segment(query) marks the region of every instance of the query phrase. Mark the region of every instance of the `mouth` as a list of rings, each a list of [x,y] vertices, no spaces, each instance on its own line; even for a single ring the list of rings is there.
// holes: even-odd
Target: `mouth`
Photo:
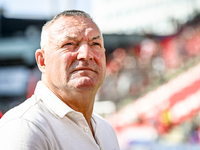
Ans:
[[[75,68],[74,71],[73,69],[71,73],[80,72],[85,72],[89,71],[97,73],[98,72],[94,69],[90,68],[86,67],[88,68],[84,67],[79,67],[81,68]]]

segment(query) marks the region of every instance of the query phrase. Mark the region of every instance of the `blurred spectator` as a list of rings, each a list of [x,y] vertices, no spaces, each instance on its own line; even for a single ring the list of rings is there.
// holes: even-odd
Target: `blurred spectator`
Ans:
[[[34,67],[30,72],[30,74],[27,85],[27,98],[30,98],[34,93],[35,88],[37,83],[40,79],[41,73],[37,67]]]
[[[0,119],[3,115],[1,111],[0,110]]]

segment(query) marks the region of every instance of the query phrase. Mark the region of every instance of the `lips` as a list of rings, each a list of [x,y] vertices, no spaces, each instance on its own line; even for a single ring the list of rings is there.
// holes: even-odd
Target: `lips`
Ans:
[[[98,72],[94,69],[89,67],[78,67],[74,69],[70,72],[73,73],[79,71],[89,71],[96,72],[96,73]]]

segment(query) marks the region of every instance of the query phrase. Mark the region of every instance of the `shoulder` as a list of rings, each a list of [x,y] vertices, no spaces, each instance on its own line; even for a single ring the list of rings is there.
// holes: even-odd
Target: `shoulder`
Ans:
[[[28,118],[26,119],[31,118],[27,116],[33,115],[33,111],[34,111],[34,115],[40,111],[42,110],[39,108],[38,107],[38,102],[35,97],[33,94],[33,96],[25,101],[19,105],[11,109],[3,115],[3,116],[0,120],[0,127],[7,122],[18,118]]]
[[[32,97],[28,99],[18,106],[6,112],[0,120],[0,131],[1,129],[2,128],[6,128],[3,126],[8,126],[9,124],[15,128],[15,129],[22,128],[22,126],[23,124],[23,126],[27,125],[28,126],[31,124],[39,128],[41,130],[46,128],[44,127],[47,123],[47,118],[51,115],[48,110],[41,102],[42,101],[37,101],[36,97],[33,95]],[[20,126],[17,126],[11,122],[15,122]],[[22,123],[22,124],[21,126],[20,123]]]
[[[47,137],[42,130],[39,129],[36,125],[31,122],[28,121],[23,118],[14,118],[11,120],[7,121],[4,125],[0,127],[0,144],[2,149],[9,149],[22,150],[20,149],[39,150],[46,149],[50,146],[49,141]]]
[[[41,148],[40,146],[44,147],[48,144],[48,139],[46,134],[43,129],[44,128],[40,125],[41,120],[45,119],[41,119],[41,115],[44,111],[43,109],[33,96],[29,99],[28,99],[24,102],[18,106],[8,111],[0,120],[0,145],[1,145],[6,148],[11,146],[14,146],[19,149],[26,149],[26,146],[31,147],[34,149],[39,149],[35,147],[32,145],[38,146]],[[10,143],[14,144],[10,145]]]

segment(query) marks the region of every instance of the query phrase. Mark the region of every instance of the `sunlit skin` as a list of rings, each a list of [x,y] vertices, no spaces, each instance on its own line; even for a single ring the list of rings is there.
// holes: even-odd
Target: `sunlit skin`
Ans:
[[[86,119],[92,131],[92,129],[90,121],[92,113],[95,96],[98,89],[101,85],[105,77],[106,64],[105,63],[105,51],[103,42],[103,38],[98,28],[90,19],[77,16],[62,16],[53,23],[48,29],[48,44],[41,48],[36,51],[36,58],[38,66],[42,73],[42,82],[52,91],[65,103],[73,109],[82,113]]]

